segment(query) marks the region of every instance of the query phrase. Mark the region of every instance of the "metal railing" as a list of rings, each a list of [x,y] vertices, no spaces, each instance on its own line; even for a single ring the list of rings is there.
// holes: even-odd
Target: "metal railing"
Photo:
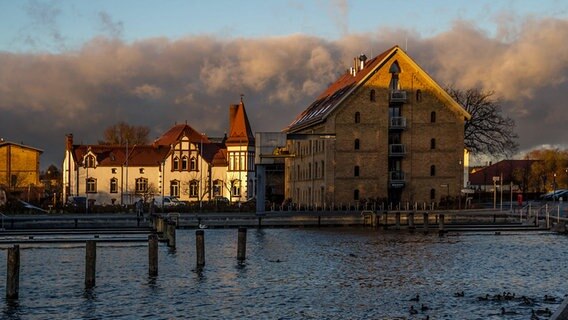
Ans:
[[[406,118],[404,117],[391,117],[390,120],[390,127],[388,128],[395,129],[405,129],[406,127]]]
[[[401,102],[403,103],[407,101],[407,92],[403,90],[393,90],[390,94],[390,102]]]
[[[390,144],[389,147],[389,155],[392,156],[400,156],[405,155],[406,151],[405,150],[405,145],[403,144]]]

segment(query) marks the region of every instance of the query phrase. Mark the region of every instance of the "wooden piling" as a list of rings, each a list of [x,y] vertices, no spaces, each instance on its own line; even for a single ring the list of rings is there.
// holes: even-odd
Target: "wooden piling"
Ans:
[[[176,244],[176,225],[174,221],[168,221],[167,225],[166,226],[166,230],[168,245],[168,247],[174,248],[175,250]]]
[[[149,276],[157,276],[158,274],[158,238],[156,234],[152,234],[148,236],[148,243],[149,271]]]
[[[439,229],[440,231],[444,231],[445,216],[444,214],[440,214],[439,217]]]
[[[13,248],[8,248],[7,259],[7,271],[6,294],[6,299],[19,299],[19,284],[20,262],[20,252],[19,245],[14,245]]]
[[[196,259],[196,263],[198,268],[204,267],[205,263],[205,257],[204,236],[204,231],[202,230],[197,230],[196,233],[196,252],[197,250]]]
[[[261,228],[262,224],[262,217],[258,217],[258,226],[257,226],[259,230]]]
[[[401,218],[401,214],[400,212],[396,212],[395,217],[396,226],[396,230],[400,230]]]
[[[86,251],[85,274],[85,288],[91,288],[95,286],[96,262],[96,241],[92,240],[86,240]]]
[[[408,226],[409,230],[413,230],[415,229],[414,218],[414,213],[412,212],[408,214]]]
[[[239,262],[243,262],[245,260],[246,256],[246,241],[247,229],[245,228],[239,228],[238,231],[238,244],[237,255],[237,259]]]
[[[372,227],[376,228],[378,226],[379,220],[379,215],[377,213],[373,212],[372,215]]]
[[[429,226],[429,220],[428,222],[429,217],[428,213],[424,213],[423,216],[423,222],[424,230],[427,231]]]
[[[386,229],[388,228],[388,211],[385,211],[384,214],[384,221],[383,228]]]

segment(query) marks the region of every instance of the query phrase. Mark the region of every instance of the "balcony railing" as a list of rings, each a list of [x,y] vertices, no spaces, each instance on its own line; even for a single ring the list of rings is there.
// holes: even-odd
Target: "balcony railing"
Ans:
[[[404,117],[391,117],[390,120],[390,129],[405,129],[406,127],[406,118]]]
[[[402,90],[394,90],[396,91],[391,91],[390,96],[390,102],[401,103],[406,103],[407,99],[407,92]]]
[[[389,171],[389,182],[391,185],[403,186],[405,182],[405,175],[403,171]]]
[[[389,155],[392,156],[402,156],[406,154],[405,150],[405,146],[402,144],[390,144],[389,147]]]

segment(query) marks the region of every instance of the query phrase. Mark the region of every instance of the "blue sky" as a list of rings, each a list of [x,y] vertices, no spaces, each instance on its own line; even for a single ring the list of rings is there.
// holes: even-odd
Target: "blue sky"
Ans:
[[[154,37],[166,37],[170,39],[178,39],[188,36],[206,35],[221,38],[250,38],[283,36],[299,33],[334,40],[348,34],[372,33],[385,28],[390,29],[402,28],[426,38],[448,30],[456,20],[466,21],[491,35],[496,35],[499,22],[506,21],[513,22],[519,19],[547,17],[567,18],[568,2],[556,0],[538,1],[530,0],[478,1],[426,0],[402,1],[354,0],[350,1],[296,0],[203,1],[172,0],[158,1],[136,0],[67,1],[61,0],[42,1],[38,0],[22,1],[0,0],[0,11],[2,15],[0,22],[0,51],[17,52],[52,52],[73,51],[94,37],[99,36],[116,37],[128,43]]]

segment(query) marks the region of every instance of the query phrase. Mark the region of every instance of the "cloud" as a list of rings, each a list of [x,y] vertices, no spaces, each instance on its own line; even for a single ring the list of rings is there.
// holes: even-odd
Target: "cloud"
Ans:
[[[145,98],[150,99],[158,99],[162,96],[163,92],[163,90],[159,87],[147,84],[143,84],[145,85],[138,86],[131,91],[133,94],[140,98],[145,99]]]
[[[30,20],[30,24],[20,30],[19,35],[25,44],[34,47],[39,43],[52,43],[55,49],[62,50],[66,49],[66,39],[61,32],[57,20],[61,13],[62,12],[57,3],[54,1],[47,2],[35,0],[31,0],[23,7]],[[47,47],[52,47],[48,45]]]
[[[348,23],[349,5],[347,0],[333,0],[328,3],[332,6],[327,7],[327,10],[330,17],[335,23],[339,30],[341,35],[347,35],[349,30],[348,29]]]
[[[228,106],[239,101],[242,93],[254,131],[278,131],[285,127],[324,89],[351,65],[352,58],[364,51],[368,56],[375,55],[408,38],[409,54],[438,82],[466,88],[475,86],[494,91],[501,98],[505,112],[516,120],[522,150],[545,144],[566,145],[566,123],[568,119],[564,104],[564,92],[568,91],[568,33],[568,21],[556,19],[524,19],[512,30],[513,35],[492,37],[465,21],[457,21],[449,31],[424,39],[417,33],[402,29],[380,29],[372,34],[347,35],[332,41],[310,36],[296,35],[278,37],[221,39],[204,36],[196,36],[179,39],[155,38],[126,43],[115,37],[100,37],[92,39],[77,50],[58,54],[23,54],[0,52],[0,136],[8,140],[21,141],[45,150],[41,167],[54,163],[60,165],[63,155],[65,133],[74,133],[77,143],[94,143],[101,138],[105,128],[119,121],[125,121],[133,125],[145,125],[151,127],[151,138],[157,137],[174,124],[186,121],[200,132],[220,136],[227,130]]]
[[[101,28],[109,37],[114,38],[122,38],[123,30],[124,29],[123,22],[119,21],[118,22],[114,21],[110,15],[105,11],[100,11],[98,14],[99,21]]]

